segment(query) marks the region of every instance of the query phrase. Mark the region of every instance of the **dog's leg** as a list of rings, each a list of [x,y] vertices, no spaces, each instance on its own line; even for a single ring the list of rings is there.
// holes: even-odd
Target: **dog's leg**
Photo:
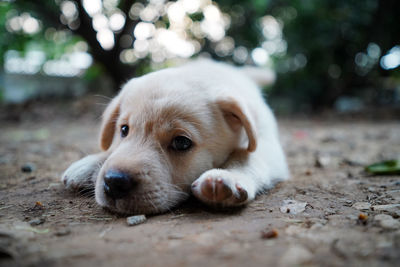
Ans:
[[[284,155],[281,147],[278,141],[269,139],[262,141],[261,139],[255,152],[249,153],[244,151],[241,153],[235,153],[223,168],[219,169],[211,169],[202,174],[192,185],[192,193],[199,199],[207,204],[226,206],[239,206],[247,203],[251,201],[255,198],[256,194],[267,188],[272,186],[276,182],[289,178],[289,173]]]
[[[61,180],[63,182],[67,189],[73,190],[88,189],[93,189],[94,187],[97,176],[100,169],[107,157],[106,151],[101,153],[89,155],[71,164],[68,168],[63,174]]]

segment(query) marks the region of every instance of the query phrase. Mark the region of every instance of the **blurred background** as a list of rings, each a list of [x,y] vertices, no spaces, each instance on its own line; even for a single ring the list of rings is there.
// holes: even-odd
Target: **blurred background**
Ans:
[[[0,101],[3,106],[24,105],[33,101],[61,100],[96,94],[110,96],[116,93],[122,84],[131,77],[142,75],[148,72],[173,65],[198,56],[208,57],[238,65],[254,65],[274,70],[277,75],[277,83],[264,89],[273,108],[280,114],[309,113],[331,110],[344,113],[375,109],[399,110],[400,103],[400,0],[365,0],[361,1],[339,0],[318,1],[314,0],[223,0],[219,1],[203,0],[142,0],[138,1],[118,0],[37,0],[33,1],[3,0],[0,4]]]

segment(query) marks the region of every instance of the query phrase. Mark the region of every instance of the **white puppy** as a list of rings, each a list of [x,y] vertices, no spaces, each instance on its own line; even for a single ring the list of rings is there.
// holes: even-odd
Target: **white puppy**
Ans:
[[[138,213],[158,213],[168,210],[186,198],[191,191],[195,197],[207,204],[225,206],[237,206],[245,204],[253,200],[256,194],[269,187],[275,182],[287,179],[289,174],[284,154],[280,144],[276,122],[270,109],[264,102],[258,87],[253,80],[259,79],[261,75],[249,75],[250,72],[227,65],[206,60],[201,60],[176,68],[171,68],[155,72],[130,80],[108,106],[103,115],[100,137],[100,142],[103,152],[88,156],[72,164],[63,174],[62,179],[67,188],[76,189],[95,185],[96,201],[102,206],[116,212],[129,214]]]

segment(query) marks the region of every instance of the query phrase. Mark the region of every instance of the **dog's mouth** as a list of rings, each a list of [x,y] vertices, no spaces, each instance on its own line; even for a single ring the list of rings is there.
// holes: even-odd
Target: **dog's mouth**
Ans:
[[[142,214],[153,214],[162,213],[170,210],[189,197],[190,185],[179,186],[169,181],[173,180],[168,175],[156,170],[144,173],[134,173],[128,169],[122,169],[108,166],[100,172],[96,181],[95,194],[96,202],[101,206],[115,213],[127,215]]]
[[[161,188],[156,190],[150,190],[138,192],[133,192],[124,198],[114,199],[103,192],[96,192],[96,199],[99,205],[112,212],[123,215],[146,214],[157,214],[169,211],[180,203],[188,198],[189,194],[181,190],[175,189],[172,191]]]

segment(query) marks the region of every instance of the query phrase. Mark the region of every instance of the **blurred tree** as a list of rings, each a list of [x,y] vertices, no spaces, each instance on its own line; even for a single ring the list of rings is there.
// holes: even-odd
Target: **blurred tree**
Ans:
[[[111,77],[114,81],[116,85],[115,90],[118,90],[119,86],[135,74],[136,65],[128,65],[121,62],[120,58],[120,54],[123,49],[121,45],[121,37],[125,34],[132,34],[133,29],[139,20],[133,20],[126,16],[127,20],[122,29],[115,33],[115,44],[112,49],[103,49],[97,38],[97,33],[93,26],[93,19],[85,10],[83,6],[83,1],[77,0],[68,1],[69,2],[75,3],[76,13],[70,19],[65,17],[61,9],[62,3],[67,1],[24,1],[21,0],[14,3],[18,10],[23,11],[28,11],[40,18],[47,27],[52,27],[56,29],[63,29],[71,31],[85,40],[89,47],[89,50],[95,61],[101,65]],[[116,7],[127,15],[134,1],[126,0],[122,0]]]
[[[381,78],[398,72],[399,68],[392,71],[382,69],[379,64],[380,56],[394,46],[400,44],[400,24],[398,20],[400,5],[400,1],[392,0],[368,0],[362,1],[332,0],[324,1],[298,0],[296,1],[272,1],[268,7],[267,12],[282,19],[285,25],[283,30],[285,38],[288,43],[287,55],[277,62],[277,67],[281,74],[275,87],[274,94],[289,96],[299,102],[309,106],[313,110],[331,106],[339,96],[356,94],[367,88],[381,89],[383,83]],[[307,60],[307,65],[303,68],[296,68],[296,55],[304,55]],[[289,15],[295,10],[294,15]]]
[[[165,60],[175,57],[187,58],[200,53],[206,53],[212,57],[237,64],[254,64],[273,67],[279,74],[277,82],[269,93],[273,96],[282,96],[289,97],[293,103],[307,109],[317,109],[332,105],[339,96],[356,94],[367,88],[381,88],[382,78],[388,76],[397,77],[399,68],[385,69],[381,68],[379,63],[385,53],[400,42],[400,25],[397,20],[400,1],[394,0],[367,0],[363,1],[331,0],[324,1],[310,0],[221,0],[217,1],[205,0],[181,0],[175,1],[147,0],[74,0],[28,1],[16,0],[0,5],[0,27],[0,54],[11,48],[22,52],[26,43],[33,40],[44,43],[54,56],[59,55],[69,44],[79,41],[72,36],[78,36],[86,42],[94,59],[115,80],[116,88],[131,77],[148,71],[150,66],[165,64]],[[41,21],[43,30],[37,34],[20,34],[7,30],[7,21],[15,10],[20,13],[28,12]],[[43,41],[48,29],[59,31],[71,32],[66,42],[55,45]]]
[[[131,62],[124,62],[120,57],[135,43],[136,37],[134,31],[139,22],[157,23],[162,28],[172,28],[171,16],[169,10],[173,1],[136,1],[128,0],[104,1],[98,10],[91,14],[90,8],[101,2],[100,0],[91,1],[79,0],[31,1],[17,0],[4,9],[3,14],[15,7],[20,12],[28,12],[41,20],[45,28],[54,28],[58,30],[66,30],[80,36],[88,44],[90,52],[96,62],[100,64],[112,78],[116,84],[116,88],[132,76],[146,72],[146,68],[153,59],[149,57],[139,57],[140,65],[137,61]],[[122,27],[112,31],[113,47],[104,47],[99,38],[100,30],[96,28],[96,23],[105,17],[110,24],[112,14],[122,14],[124,21]],[[196,36],[192,29],[176,30],[180,25],[173,29],[180,34],[189,34],[191,39],[199,41],[193,45],[202,47],[202,51],[210,52],[211,56],[217,57],[215,51],[217,42],[224,36],[206,39],[205,30]],[[22,50],[25,43],[32,39],[41,37],[21,34],[12,34],[8,32],[3,32],[6,45],[7,49],[13,48],[17,50]],[[253,32],[246,34],[246,23],[241,23],[242,28],[236,34],[239,38],[239,43],[257,45],[257,35],[255,23],[253,23]],[[194,12],[189,12],[190,23],[203,20],[204,16],[200,7],[206,5],[211,6],[212,1],[194,1],[199,5]],[[222,24],[228,18],[221,17],[225,14],[214,14],[218,11],[210,10],[211,16],[219,15]],[[153,18],[146,18],[145,9],[149,12],[160,12]],[[64,10],[67,4],[72,10]],[[254,22],[256,17],[249,16]],[[235,7],[242,10],[239,4]],[[245,34],[240,39],[241,33]],[[67,12],[71,13],[69,18]],[[184,1],[180,1],[181,6]],[[179,9],[175,13],[180,13]],[[225,28],[230,27],[225,24]],[[11,40],[8,36],[12,36]]]
[[[220,25],[207,25],[199,30],[194,27],[188,30],[188,26],[197,22],[204,21],[204,10],[208,7],[215,7],[210,0],[194,1],[190,8],[190,1],[179,1],[179,7],[189,15],[182,17],[182,22],[176,21],[174,26],[170,18],[179,17],[182,10],[172,8],[173,1],[152,1],[112,0],[106,1],[94,0],[90,1],[80,0],[28,1],[17,0],[8,5],[8,8],[3,8],[3,13],[15,8],[20,12],[28,12],[42,21],[45,29],[50,27],[59,30],[66,30],[80,36],[88,44],[90,52],[96,62],[100,64],[113,79],[117,87],[135,74],[145,72],[148,65],[155,58],[139,56],[140,65],[136,60],[132,62],[124,62],[120,57],[132,47],[136,40],[135,27],[141,22],[157,24],[157,28],[163,28],[172,29],[180,35],[188,35],[192,46],[196,46],[196,51],[183,56],[188,57],[200,51],[207,51],[214,57],[227,57],[232,51],[218,53],[217,43],[223,38],[230,23],[234,26],[231,32],[238,39],[238,43],[250,48],[256,46],[258,42],[258,36],[256,21],[260,15],[255,16],[254,7],[265,7],[262,1],[255,1],[254,5],[248,0],[244,9],[239,1],[229,1],[221,2],[223,9],[229,12],[237,13],[231,22],[228,14],[223,14],[217,9],[208,8],[209,17]],[[101,29],[96,28],[100,20],[104,18],[108,21],[102,23],[110,23],[112,14],[121,14],[123,18],[123,24],[121,28],[112,31],[113,45],[105,48],[100,39]],[[41,37],[21,34],[14,34],[4,31],[2,35],[7,36],[4,47],[11,48],[22,51],[25,43],[32,39]],[[100,3],[100,8],[96,11],[90,10]],[[153,17],[145,12],[150,13],[159,12]],[[229,5],[237,3],[231,11]],[[207,27],[212,29],[207,37]],[[248,30],[248,25],[252,25],[251,31]],[[214,28],[223,25],[223,29]],[[172,35],[167,37],[173,40]],[[242,22],[237,23],[236,18]],[[219,47],[224,49],[224,44]],[[182,40],[175,38],[177,42]],[[106,30],[110,28],[105,25]],[[194,7],[193,11],[188,10]],[[196,26],[200,27],[200,22]]]

